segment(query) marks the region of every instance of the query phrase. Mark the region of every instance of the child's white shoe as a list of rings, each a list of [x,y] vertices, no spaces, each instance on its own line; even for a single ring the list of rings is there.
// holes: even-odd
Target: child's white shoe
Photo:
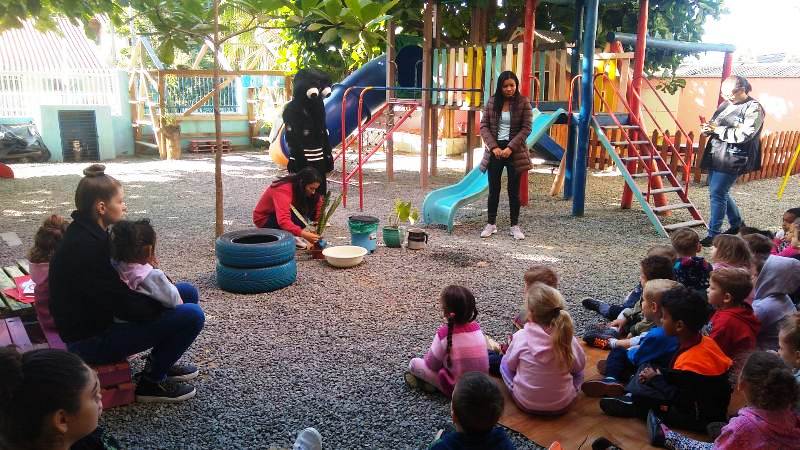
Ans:
[[[322,435],[314,428],[309,427],[301,431],[298,435],[293,447],[294,450],[322,450]]]
[[[514,225],[516,226],[511,226],[509,232],[512,237],[516,240],[521,240],[525,239],[525,236],[521,229],[518,225]]]
[[[483,230],[480,234],[481,239],[482,238],[487,238],[496,233],[497,232],[497,228],[495,224],[487,224]]]

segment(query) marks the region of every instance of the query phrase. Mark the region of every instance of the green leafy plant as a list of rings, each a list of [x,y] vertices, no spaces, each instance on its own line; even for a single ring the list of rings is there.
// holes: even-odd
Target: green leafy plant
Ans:
[[[389,227],[394,228],[398,228],[401,223],[407,222],[412,226],[419,218],[419,210],[415,207],[413,207],[411,201],[404,201],[396,198],[393,209],[388,219]]]
[[[177,114],[164,114],[161,118],[161,125],[163,130],[168,133],[176,133],[180,131],[180,123]]]
[[[340,193],[331,204],[331,193],[326,191],[319,219],[316,226],[316,234],[321,236],[327,226],[330,219],[340,204],[341,204],[342,196]]]

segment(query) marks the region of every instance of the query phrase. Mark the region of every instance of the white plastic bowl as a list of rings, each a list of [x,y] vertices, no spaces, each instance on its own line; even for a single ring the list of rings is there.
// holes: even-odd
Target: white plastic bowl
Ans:
[[[368,252],[365,248],[358,246],[335,246],[324,249],[322,253],[330,265],[339,268],[346,268],[353,267],[361,263],[364,257]]]

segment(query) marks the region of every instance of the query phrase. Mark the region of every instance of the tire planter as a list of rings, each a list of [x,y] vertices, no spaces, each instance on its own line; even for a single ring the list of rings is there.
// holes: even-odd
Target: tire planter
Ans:
[[[295,240],[292,234],[283,230],[257,228],[230,232],[222,235],[216,240],[215,247],[217,258],[220,263],[231,268],[259,268],[270,267],[284,264],[295,259]]]
[[[290,261],[270,267],[258,268],[239,268],[227,266],[219,262],[216,267],[217,277],[217,282],[220,288],[228,292],[248,294],[269,292],[289,286],[296,281],[297,271],[296,261],[292,258]]]

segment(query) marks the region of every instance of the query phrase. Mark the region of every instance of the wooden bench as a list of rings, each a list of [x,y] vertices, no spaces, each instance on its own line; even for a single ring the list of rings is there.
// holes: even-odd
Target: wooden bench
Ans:
[[[26,303],[20,302],[13,298],[2,293],[4,289],[16,287],[13,278],[27,274],[29,269],[29,264],[27,260],[19,260],[14,264],[3,267],[0,271],[0,317],[11,316],[29,315],[34,313],[32,305]]]
[[[197,153],[198,152],[215,152],[217,147],[215,140],[191,140],[190,142],[189,151]],[[223,140],[221,145],[223,153],[230,152],[232,148],[230,140]]]
[[[66,350],[66,346],[56,331],[45,329],[31,318],[27,329],[23,317],[17,316],[11,316],[0,320],[0,347],[14,345],[22,352],[45,348],[61,349]],[[132,382],[130,366],[127,360],[111,364],[90,366],[97,374],[101,386],[102,404],[105,409],[129,404],[135,401],[135,387]],[[14,286],[13,277],[25,275],[29,273],[29,265],[27,260],[19,260],[15,266],[4,267],[0,273]],[[34,342],[42,339],[31,339],[31,334],[38,335],[37,331],[41,331],[45,342]],[[34,312],[34,308],[30,304],[26,304],[10,299],[15,303],[19,303],[26,306],[25,311]],[[4,281],[0,275],[0,286]],[[7,301],[8,296],[3,296],[3,300]],[[19,312],[20,308],[10,311]]]

